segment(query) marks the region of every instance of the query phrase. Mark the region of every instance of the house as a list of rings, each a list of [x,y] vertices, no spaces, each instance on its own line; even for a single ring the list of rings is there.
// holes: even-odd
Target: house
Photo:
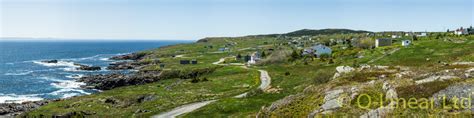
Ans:
[[[315,51],[312,53],[318,57],[319,57],[324,54],[326,54],[331,55],[332,51],[332,49],[330,47],[320,44],[317,45],[312,47],[312,49]]]
[[[165,66],[165,64],[161,63],[160,66],[160,68],[164,68]]]
[[[198,64],[198,61],[195,59],[194,58],[191,62],[191,64]]]
[[[218,50],[222,52],[229,51],[230,49],[226,47],[224,48],[219,48]]]
[[[462,27],[460,28],[455,30],[454,33],[457,35],[465,35],[469,34],[468,29]]]
[[[250,56],[250,60],[247,62],[250,64],[254,64],[261,59],[261,53],[259,53],[258,51],[254,53]]]
[[[393,35],[390,37],[395,38],[401,38],[401,36],[397,35]]]
[[[421,37],[426,37],[427,35],[427,33],[425,32],[423,32],[418,35],[416,36]]]
[[[411,43],[411,41],[409,40],[403,40],[402,42],[402,46],[406,46],[405,47],[410,45]]]
[[[392,43],[392,39],[376,39],[375,42],[375,47],[377,47],[390,46]]]
[[[180,64],[186,65],[184,64],[190,64],[190,61],[188,60],[180,60]]]

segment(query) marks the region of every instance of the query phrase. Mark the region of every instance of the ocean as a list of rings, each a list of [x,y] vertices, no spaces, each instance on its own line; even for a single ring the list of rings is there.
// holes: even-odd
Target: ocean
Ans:
[[[106,70],[107,65],[115,61],[107,59],[113,56],[125,54],[143,50],[152,49],[162,46],[171,45],[181,43],[189,43],[193,41],[103,41],[99,42],[95,41],[65,41],[61,42],[47,41],[0,41],[0,103],[19,103],[27,101],[35,101],[47,99],[69,98],[75,96],[86,95],[98,92],[99,90],[83,89],[79,86],[85,85],[84,83],[76,82],[75,78],[91,74],[102,74],[115,72],[117,71]],[[76,70],[74,63],[83,64],[93,66],[99,66],[103,69],[99,71],[84,71]],[[46,60],[52,60],[55,59],[60,61],[57,63],[46,63],[40,62]]]

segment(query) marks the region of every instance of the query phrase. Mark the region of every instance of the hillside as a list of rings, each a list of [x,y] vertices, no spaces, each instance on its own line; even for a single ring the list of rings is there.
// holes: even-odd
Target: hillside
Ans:
[[[92,116],[115,117],[148,117],[167,113],[177,108],[203,102],[209,103],[195,109],[178,115],[182,117],[253,117],[257,116],[274,117],[313,117],[321,115],[369,116],[380,117],[390,115],[429,115],[433,114],[442,115],[447,115],[456,113],[467,114],[471,109],[456,108],[445,110],[437,106],[431,109],[399,107],[391,108],[385,107],[396,105],[389,99],[409,99],[426,100],[438,95],[446,95],[450,98],[461,95],[468,94],[473,91],[474,62],[474,36],[458,36],[446,33],[432,33],[428,36],[416,38],[410,46],[401,46],[401,40],[394,40],[392,45],[376,48],[372,47],[374,39],[359,34],[367,31],[341,30],[301,30],[287,34],[298,40],[269,37],[256,37],[248,36],[242,37],[210,38],[190,44],[181,44],[140,52],[140,57],[129,65],[141,65],[134,68],[142,72],[155,73],[159,77],[138,76],[153,80],[129,86],[125,85],[96,94],[55,101],[37,109],[23,114],[23,116]],[[332,50],[332,54],[320,57],[302,54],[303,48],[308,48],[320,41],[329,41],[328,45]],[[246,64],[244,58],[255,53],[261,54],[261,59],[251,64]],[[313,36],[322,39],[317,41],[297,37],[309,35],[325,34],[329,36]],[[180,60],[197,60],[197,64],[180,64]],[[353,37],[360,38],[360,43],[349,42],[346,37]],[[270,79],[269,87],[259,87],[265,84],[262,78]],[[451,107],[456,105],[455,99],[448,103]],[[268,73],[268,77],[262,77],[263,70]],[[412,36],[408,36],[401,39],[407,39]],[[122,80],[128,81],[129,77]],[[437,98],[436,102],[442,101]],[[368,100],[368,96],[373,99]]]
[[[341,34],[361,33],[372,33],[368,31],[359,30],[341,29],[323,29],[317,30],[307,29],[303,29],[301,30],[300,30],[283,34],[285,36],[307,36],[324,35]]]

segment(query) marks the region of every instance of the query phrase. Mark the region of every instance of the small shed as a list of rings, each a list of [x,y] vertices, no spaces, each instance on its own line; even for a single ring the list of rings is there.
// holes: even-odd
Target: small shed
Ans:
[[[190,64],[190,60],[180,60],[180,64],[186,65],[184,64]]]
[[[375,42],[375,47],[379,47],[388,46],[392,45],[392,39],[376,39]]]
[[[195,59],[194,58],[191,62],[191,64],[198,64],[198,61]]]
[[[165,64],[161,63],[160,66],[160,68],[164,68],[165,66]]]
[[[403,40],[402,42],[402,46],[409,46],[411,43],[411,41],[409,40]]]

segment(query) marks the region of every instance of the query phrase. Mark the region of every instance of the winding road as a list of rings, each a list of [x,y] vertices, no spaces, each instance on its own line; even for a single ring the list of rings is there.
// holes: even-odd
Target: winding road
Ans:
[[[205,101],[193,103],[181,106],[174,109],[170,111],[165,112],[154,116],[151,117],[153,118],[174,118],[180,115],[191,112],[195,110],[205,106],[213,102],[218,101],[216,100],[208,100],[210,101]],[[270,88],[271,79],[267,71],[263,70],[258,70],[260,73],[260,77],[261,83],[259,87],[259,89],[263,90],[264,91]],[[244,97],[249,93],[247,92],[244,93],[233,97],[236,98],[242,98]],[[212,63],[218,65],[216,64],[222,63],[225,58],[222,58],[217,62]]]

